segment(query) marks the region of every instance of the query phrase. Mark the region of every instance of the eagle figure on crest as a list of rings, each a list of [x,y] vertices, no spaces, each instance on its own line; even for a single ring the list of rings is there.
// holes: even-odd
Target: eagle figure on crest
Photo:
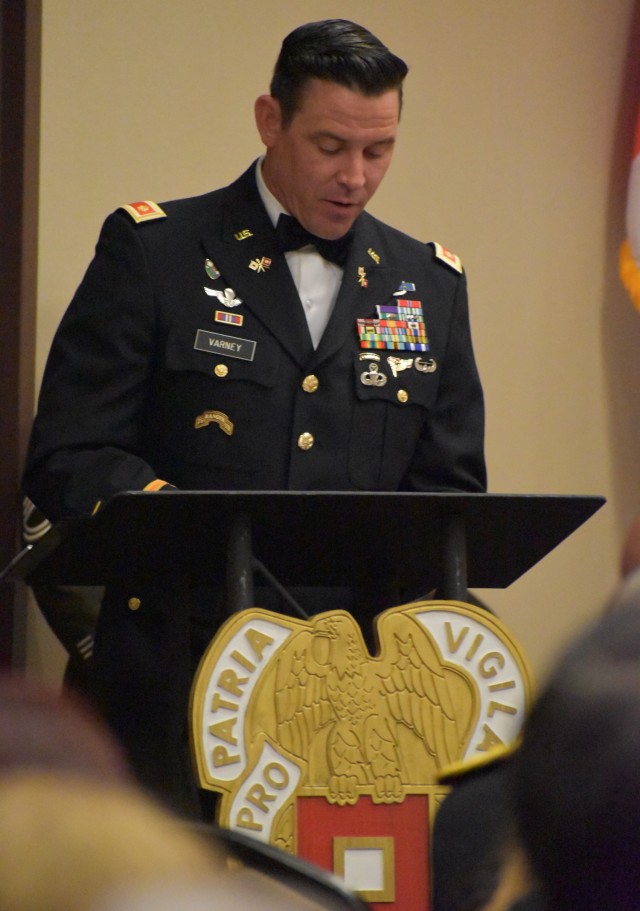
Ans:
[[[376,633],[382,646],[375,657],[368,652],[359,626],[351,615],[340,610],[315,617],[283,647],[276,661],[274,694],[275,712],[270,712],[275,728],[270,732],[277,742],[306,766],[304,786],[321,790],[332,804],[355,804],[362,793],[369,793],[374,803],[394,803],[403,801],[407,784],[433,778],[438,768],[462,758],[478,719],[480,701],[476,681],[463,667],[444,660],[434,639],[423,625],[406,615],[390,612],[379,619]]]

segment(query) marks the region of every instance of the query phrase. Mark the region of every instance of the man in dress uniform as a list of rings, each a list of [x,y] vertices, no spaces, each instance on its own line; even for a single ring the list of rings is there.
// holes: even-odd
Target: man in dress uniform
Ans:
[[[327,20],[297,27],[283,42],[269,92],[256,100],[255,119],[266,153],[231,185],[195,198],[157,204],[148,200],[123,206],[105,220],[93,260],[56,334],[45,372],[24,477],[25,493],[48,520],[91,514],[120,490],[221,490],[485,491],[483,395],[472,351],[465,276],[458,257],[436,243],[424,244],[377,220],[364,210],[390,165],[396,141],[407,65],[366,29],[346,20]],[[141,610],[131,611],[132,586],[108,591],[99,619],[95,655],[108,713],[145,778],[165,781],[176,765],[160,759],[167,734],[162,718],[173,717],[177,706],[160,705],[175,655],[159,660],[148,639],[160,642],[171,629],[171,616],[147,618],[143,607],[159,593],[145,592]],[[100,671],[100,648],[123,656],[116,669]],[[211,636],[222,614],[210,610],[205,623]],[[190,674],[177,685],[181,711]]]

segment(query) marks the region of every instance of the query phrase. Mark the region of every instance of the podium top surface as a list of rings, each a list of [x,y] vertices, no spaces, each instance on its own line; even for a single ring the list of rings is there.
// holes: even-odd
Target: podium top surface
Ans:
[[[598,496],[420,493],[295,492],[285,491],[249,492],[170,491],[161,493],[129,492],[115,496],[95,516],[59,522],[40,542],[22,552],[2,574],[6,578],[23,578],[30,582],[65,584],[107,584],[127,576],[158,578],[178,573],[196,582],[223,582],[229,533],[241,516],[251,528],[254,555],[285,585],[346,585],[369,574],[379,578],[392,574],[409,587],[425,590],[440,584],[443,556],[451,527],[463,528],[466,542],[467,579],[469,587],[504,588],[520,577],[590,518],[606,501]]]

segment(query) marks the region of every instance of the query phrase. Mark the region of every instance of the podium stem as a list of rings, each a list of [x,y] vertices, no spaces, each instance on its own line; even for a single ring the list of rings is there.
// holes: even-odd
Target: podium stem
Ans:
[[[464,519],[462,515],[453,513],[446,518],[443,546],[443,578],[442,587],[444,598],[448,600],[457,600],[464,601],[468,600],[466,532]]]
[[[253,567],[253,560],[250,518],[245,514],[238,514],[231,519],[227,543],[227,556],[226,579],[227,605],[229,613],[239,611],[254,606]]]

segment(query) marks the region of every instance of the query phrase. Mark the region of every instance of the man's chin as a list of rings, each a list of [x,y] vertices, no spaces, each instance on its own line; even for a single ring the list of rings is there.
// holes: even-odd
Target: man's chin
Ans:
[[[354,205],[344,206],[328,201],[323,201],[320,210],[315,212],[314,227],[306,225],[307,229],[318,236],[328,240],[334,240],[343,236],[350,230],[361,211],[361,207]]]
[[[340,238],[350,231],[354,223],[358,213],[347,218],[333,219],[330,221],[324,221],[318,225],[316,229],[308,229],[321,238],[328,240],[335,240]]]

